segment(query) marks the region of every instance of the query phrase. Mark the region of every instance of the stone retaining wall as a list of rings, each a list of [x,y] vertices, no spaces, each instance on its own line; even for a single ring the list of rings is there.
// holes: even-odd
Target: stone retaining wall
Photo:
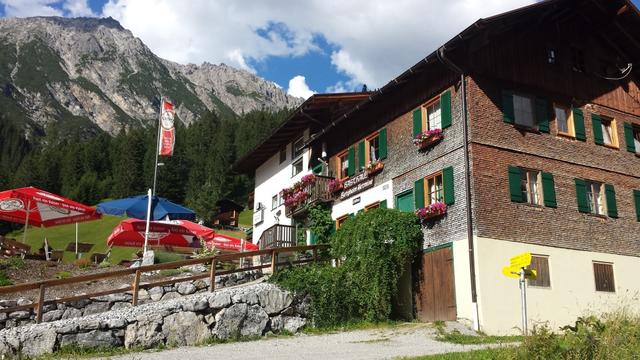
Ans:
[[[130,293],[115,294],[60,304],[52,304],[43,306],[42,322],[48,322],[85,316],[112,310],[131,308],[132,295]],[[143,289],[139,290],[139,304],[143,304],[163,300],[173,299],[196,293],[208,291],[209,285],[209,279],[188,281],[165,286],[152,288],[148,290]],[[0,313],[0,329],[16,327],[35,323],[35,312],[31,310],[16,311],[9,313]],[[235,273],[216,277],[216,289],[238,285],[253,281],[263,276],[261,271],[247,271],[249,272]],[[0,308],[31,304],[32,300],[24,299],[16,300],[0,300]]]
[[[298,297],[268,282],[235,288],[217,290],[213,293],[192,294],[184,297],[96,314],[90,315],[77,319],[67,319],[0,330],[0,356],[14,356],[18,355],[35,356],[52,352],[64,346],[72,345],[84,348],[101,347],[127,347],[151,348],[164,345],[171,346],[193,345],[201,343],[213,337],[220,339],[261,336],[270,332],[277,333],[285,330],[292,333],[299,331],[307,322],[310,304],[309,297]]]

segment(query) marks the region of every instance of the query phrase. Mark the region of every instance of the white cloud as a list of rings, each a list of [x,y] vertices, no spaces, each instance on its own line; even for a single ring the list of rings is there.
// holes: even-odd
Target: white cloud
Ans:
[[[58,2],[57,0],[0,0],[0,4],[5,5],[5,15],[8,17],[18,17],[41,16],[62,16],[63,12],[60,10],[53,7],[52,5]]]
[[[89,17],[96,16],[88,5],[87,0],[66,0],[63,5],[63,9],[68,12],[68,15],[72,17]]]
[[[114,17],[141,39],[160,56],[178,62],[223,62],[252,71],[248,63],[262,60],[269,56],[300,56],[312,51],[319,51],[313,35],[322,34],[337,50],[331,54],[332,65],[349,77],[352,84],[366,83],[369,88],[377,88],[385,84],[476,20],[531,3],[536,0],[372,0],[363,5],[362,0],[310,0],[304,1],[274,0],[270,1],[254,0],[239,1],[231,0],[193,0],[183,3],[172,0],[110,0],[104,9],[104,15]]]
[[[306,77],[299,75],[292,77],[289,82],[289,86],[287,90],[287,94],[296,97],[301,97],[306,99],[316,93],[308,87],[306,83]]]

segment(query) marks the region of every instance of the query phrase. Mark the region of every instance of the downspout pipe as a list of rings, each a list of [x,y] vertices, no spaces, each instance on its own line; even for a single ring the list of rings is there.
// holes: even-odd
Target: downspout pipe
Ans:
[[[465,189],[466,211],[467,235],[468,239],[469,257],[471,292],[474,330],[479,331],[480,329],[477,296],[476,276],[475,267],[475,252],[473,226],[472,208],[471,199],[470,170],[469,141],[467,96],[466,83],[466,77],[464,71],[445,56],[446,49],[444,45],[437,50],[437,57],[440,62],[455,72],[460,74],[462,98],[463,130],[464,161],[465,163]]]

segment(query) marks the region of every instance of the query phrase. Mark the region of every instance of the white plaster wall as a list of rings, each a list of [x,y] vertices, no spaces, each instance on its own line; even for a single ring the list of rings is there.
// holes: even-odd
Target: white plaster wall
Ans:
[[[292,166],[291,151],[292,143],[289,143],[286,148],[287,156],[287,160],[280,165],[279,152],[270,158],[256,169],[255,177],[254,212],[257,208],[259,203],[263,204],[265,208],[264,213],[264,221],[258,225],[254,223],[253,237],[254,243],[258,243],[263,231],[276,224],[275,214],[280,210],[279,220],[278,223],[284,225],[292,225],[292,220],[286,217],[284,204],[272,210],[272,197],[277,194],[283,189],[291,186],[305,175],[312,173],[308,166],[310,159],[310,151],[308,148],[303,154],[303,171],[292,178]],[[304,133],[305,138],[308,138],[309,132],[307,128]]]
[[[332,219],[336,219],[345,215],[355,213],[369,205],[380,201],[387,200],[387,208],[394,208],[392,182],[390,179],[389,181],[362,192],[347,199],[341,202],[335,202],[332,208]],[[360,202],[354,205],[352,201],[360,196]]]
[[[536,323],[548,321],[552,329],[556,330],[561,326],[574,323],[578,316],[615,311],[624,307],[633,312],[640,313],[640,284],[637,273],[640,268],[640,257],[634,257],[574,250],[484,238],[478,238],[476,247],[477,255],[477,265],[479,312],[481,329],[490,334],[512,334],[519,333],[521,326],[520,292],[517,279],[504,277],[501,269],[508,264],[511,257],[524,252],[549,256],[550,288],[527,287],[529,329]],[[613,262],[615,293],[596,292],[592,261]]]
[[[453,253],[454,274],[455,288],[456,311],[458,320],[469,326],[473,326],[473,305],[471,299],[470,274],[468,244],[467,239],[461,239],[452,242]]]

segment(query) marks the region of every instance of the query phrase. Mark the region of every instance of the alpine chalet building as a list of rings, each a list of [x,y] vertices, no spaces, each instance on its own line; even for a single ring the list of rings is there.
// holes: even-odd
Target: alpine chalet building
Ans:
[[[488,333],[510,333],[520,326],[520,299],[517,281],[501,274],[510,257],[527,251],[533,254],[531,267],[539,272],[536,280],[528,280],[528,309],[530,326],[544,320],[557,327],[575,321],[577,316],[626,308],[640,311],[640,256],[640,12],[629,0],[550,0],[478,21],[374,93],[315,94],[302,104],[268,139],[235,164],[236,171],[255,175],[254,238],[264,247],[289,245],[297,241],[295,227],[305,215],[305,205],[317,202],[330,203],[337,228],[346,218],[379,206],[414,212],[421,208],[424,235],[422,260],[415,264],[404,293],[411,300],[410,315],[421,320],[463,320]],[[298,182],[303,185],[283,199],[280,192]]]

